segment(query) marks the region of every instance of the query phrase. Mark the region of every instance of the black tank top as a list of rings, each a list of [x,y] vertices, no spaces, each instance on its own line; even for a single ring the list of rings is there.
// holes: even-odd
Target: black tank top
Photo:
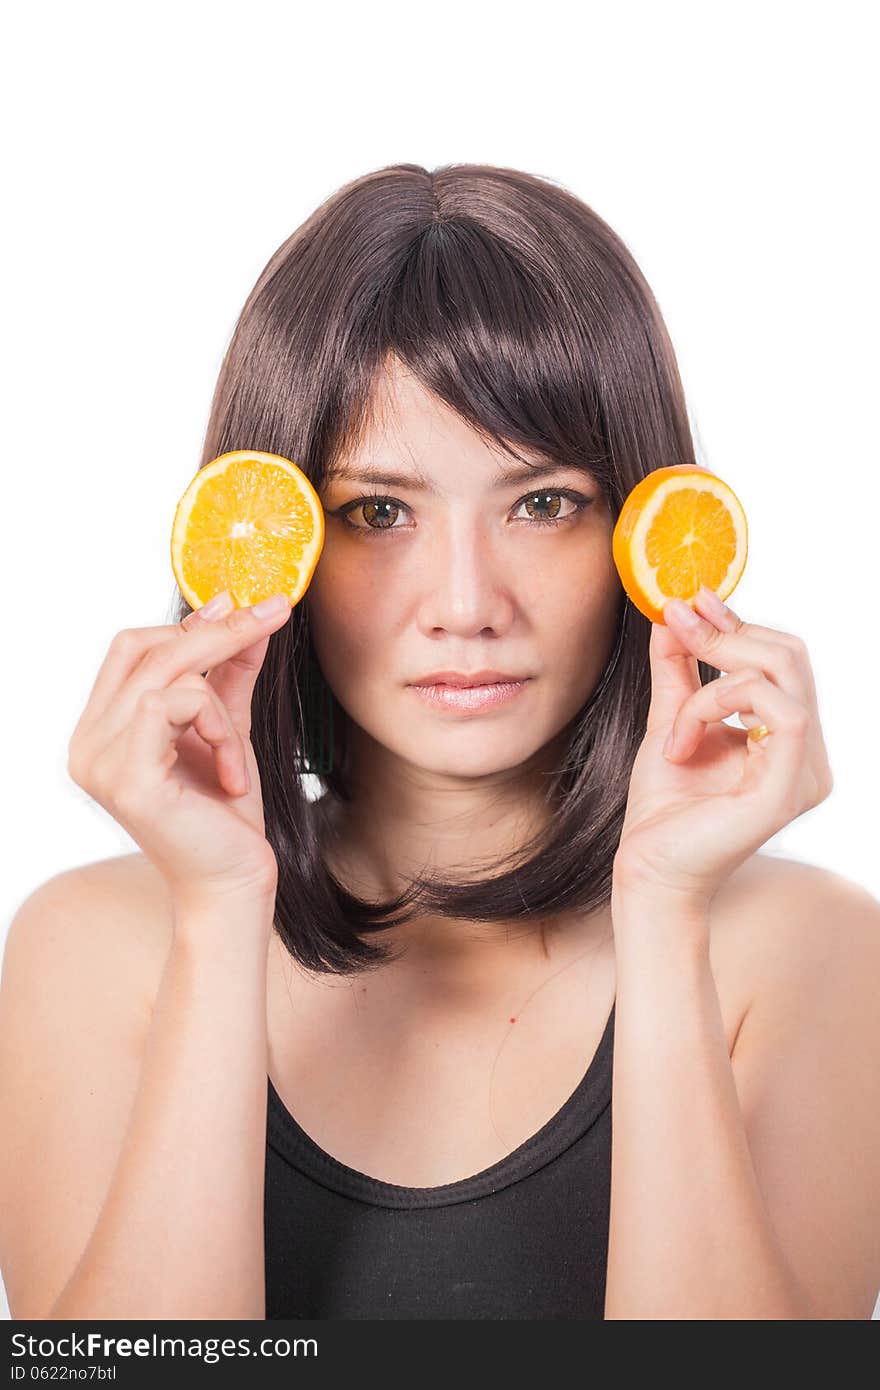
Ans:
[[[268,1078],[265,1214],[266,1319],[603,1319],[610,1203],[612,1054],[615,1009],[613,1005],[598,1047],[578,1087],[549,1121],[505,1158],[473,1176],[440,1186],[415,1188],[382,1182],[345,1165],[320,1149],[291,1116]]]

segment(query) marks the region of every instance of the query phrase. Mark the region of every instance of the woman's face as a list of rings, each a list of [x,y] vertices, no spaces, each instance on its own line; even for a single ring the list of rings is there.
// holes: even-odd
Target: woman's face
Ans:
[[[343,710],[377,745],[422,770],[465,778],[504,773],[536,754],[573,718],[595,687],[613,651],[621,589],[611,550],[612,518],[597,484],[581,470],[556,466],[525,478],[508,476],[523,467],[489,445],[395,361],[382,381],[374,426],[355,451],[341,459],[320,493],[327,520],[324,547],[308,592],[314,647],[324,674]],[[466,678],[488,671],[524,682],[507,698],[486,704],[485,692],[418,694],[413,685],[438,672],[455,672]]]

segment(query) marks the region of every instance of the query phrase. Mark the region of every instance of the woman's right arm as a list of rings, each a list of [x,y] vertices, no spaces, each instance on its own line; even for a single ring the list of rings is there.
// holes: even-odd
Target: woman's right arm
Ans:
[[[112,862],[66,873],[38,890],[19,912],[10,929],[0,995],[0,1174],[2,1192],[3,1267],[13,1318],[264,1319],[263,1216],[266,1115],[266,956],[275,898],[191,902],[175,916],[174,932],[160,975],[151,954],[135,946],[135,930],[112,884],[119,876]],[[159,984],[150,1018],[142,1021],[140,969]]]
[[[165,883],[173,926],[161,976],[145,1019],[132,933],[146,934],[131,888],[107,895],[100,865],[72,871],[38,889],[15,917],[7,940],[0,999],[0,1257],[5,1271],[11,1254],[10,1302],[14,1317],[263,1318],[263,1198],[267,1061],[265,980],[278,870],[264,832],[259,772],[250,742],[250,698],[270,637],[291,612],[288,603],[272,614],[241,608],[208,622],[197,612],[176,626],[120,632],[111,645],[70,745],[69,774],[128,830]]]
[[[121,1152],[104,1205],[78,1265],[46,1316],[50,1318],[263,1319],[265,1315],[263,1208],[266,1129],[266,951],[275,899],[190,903],[177,920],[145,1046],[141,1076]]]

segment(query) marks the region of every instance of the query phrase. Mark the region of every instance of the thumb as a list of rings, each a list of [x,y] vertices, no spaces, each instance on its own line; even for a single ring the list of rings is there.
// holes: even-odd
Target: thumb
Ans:
[[[669,731],[684,701],[701,686],[697,659],[670,625],[663,623],[652,623],[649,647],[651,682],[651,699],[648,713],[646,733],[661,732],[665,735]]]

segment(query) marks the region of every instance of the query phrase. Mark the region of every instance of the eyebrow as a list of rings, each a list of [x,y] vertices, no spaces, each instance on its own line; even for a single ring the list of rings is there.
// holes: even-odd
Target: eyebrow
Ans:
[[[355,483],[372,483],[384,486],[405,488],[422,493],[434,492],[434,488],[429,481],[417,475],[413,476],[380,469],[361,468],[351,473],[341,469],[330,469],[326,481],[345,481]],[[562,471],[576,471],[583,474],[585,470],[573,464],[550,463],[546,464],[525,465],[506,472],[495,480],[493,485],[500,488],[511,484],[546,477]]]

